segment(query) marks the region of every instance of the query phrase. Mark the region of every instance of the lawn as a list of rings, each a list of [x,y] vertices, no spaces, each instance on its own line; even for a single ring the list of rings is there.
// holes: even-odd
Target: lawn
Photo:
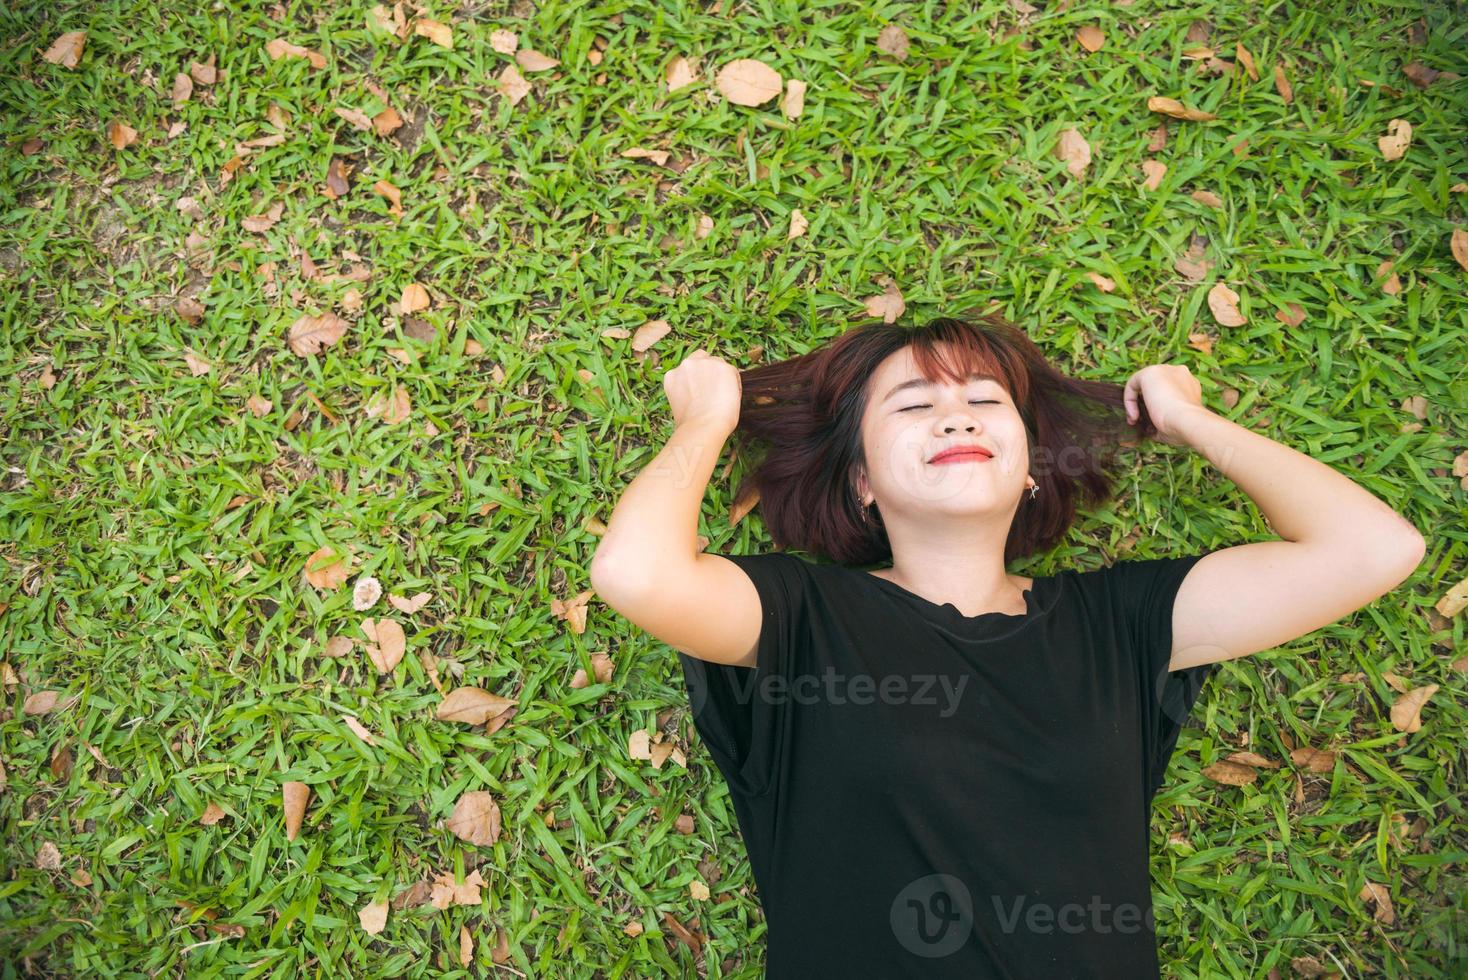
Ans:
[[[0,9],[0,365],[4,366],[0,613],[5,698],[0,714],[0,976],[761,976],[763,921],[724,783],[694,730],[675,656],[591,595],[586,570],[611,506],[671,432],[660,376],[699,346],[742,367],[807,351],[874,314],[911,322],[972,309],[1003,312],[1073,373],[1117,383],[1150,362],[1187,363],[1212,409],[1339,468],[1408,516],[1430,541],[1426,559],[1400,590],[1290,646],[1223,664],[1203,694],[1152,815],[1159,952],[1166,977],[1446,976],[1468,972],[1464,758],[1468,465],[1468,20],[1460,3],[879,3],[740,2],[199,4],[18,1]],[[1150,443],[1131,453],[1119,500],[1084,517],[1064,546],[1015,567],[1022,575],[1272,538],[1257,510],[1198,454]],[[738,459],[719,467],[699,528],[713,550],[768,549],[759,514],[734,511]],[[1411,729],[1392,706],[1431,687]]]

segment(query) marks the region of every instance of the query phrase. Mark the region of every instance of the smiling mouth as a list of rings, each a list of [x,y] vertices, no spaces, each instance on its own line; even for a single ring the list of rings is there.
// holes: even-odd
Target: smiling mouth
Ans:
[[[939,465],[951,463],[974,462],[983,462],[992,458],[991,454],[981,450],[962,450],[941,454],[930,461],[930,465]]]

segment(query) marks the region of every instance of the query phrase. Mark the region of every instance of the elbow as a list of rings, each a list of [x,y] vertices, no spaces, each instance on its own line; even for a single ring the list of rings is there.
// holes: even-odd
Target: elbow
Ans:
[[[593,555],[588,572],[590,583],[597,596],[614,607],[621,597],[635,591],[638,578],[634,570],[629,568],[624,560],[603,545],[599,547]]]
[[[1417,530],[1404,520],[1400,531],[1387,543],[1383,543],[1374,549],[1380,560],[1390,571],[1394,587],[1412,576],[1425,557],[1427,550],[1426,540]]]

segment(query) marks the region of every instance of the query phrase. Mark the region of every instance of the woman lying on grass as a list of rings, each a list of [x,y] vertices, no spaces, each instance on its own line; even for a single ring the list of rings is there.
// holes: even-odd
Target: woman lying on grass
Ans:
[[[743,372],[699,349],[664,377],[675,426],[671,440],[619,500],[590,570],[594,589],[609,606],[679,652],[698,730],[729,786],[766,919],[768,977],[1158,977],[1148,863],[1149,810],[1181,728],[1213,664],[1284,644],[1359,609],[1406,579],[1424,554],[1424,539],[1385,504],[1332,468],[1210,412],[1186,366],[1148,365],[1120,386],[1064,376],[1020,330],[995,317],[936,320],[921,328],[863,325],[810,354]],[[1080,504],[1102,505],[1112,497],[1111,452],[1137,434],[1198,451],[1250,497],[1282,539],[1109,564],[1063,547],[1061,571],[1030,577],[1006,572],[1008,562],[1050,552],[1065,540]],[[818,556],[700,554],[696,541],[699,507],[724,442],[733,434],[741,446],[768,450],[740,490],[758,489],[762,517],[777,547]],[[1174,510],[1163,516],[1180,539],[1200,516]]]

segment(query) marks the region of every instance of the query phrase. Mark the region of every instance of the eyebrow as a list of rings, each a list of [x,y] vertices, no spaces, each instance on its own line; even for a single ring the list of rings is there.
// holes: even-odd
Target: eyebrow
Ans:
[[[901,392],[916,388],[928,388],[933,386],[934,382],[922,377],[918,377],[903,382],[892,388],[882,400],[882,404]],[[965,381],[991,381],[1002,384],[999,379],[991,375],[974,373],[968,376]]]

